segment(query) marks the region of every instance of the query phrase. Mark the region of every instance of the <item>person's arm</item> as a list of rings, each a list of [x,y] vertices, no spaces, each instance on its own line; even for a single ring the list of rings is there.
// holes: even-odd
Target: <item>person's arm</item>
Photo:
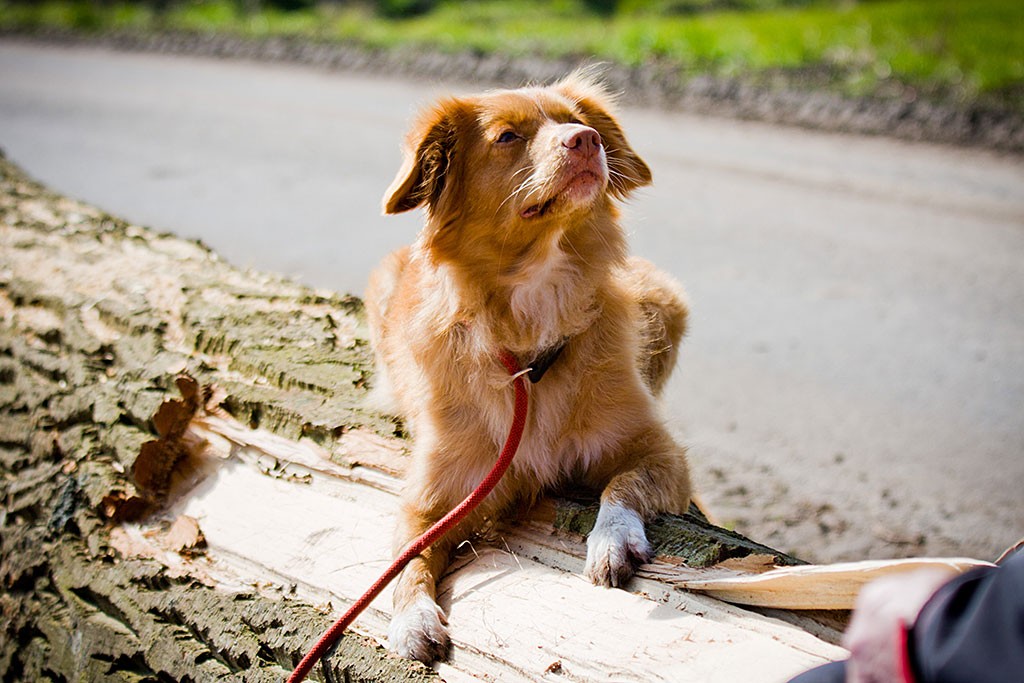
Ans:
[[[813,669],[793,679],[793,683],[1024,683],[1024,551],[1019,551],[999,567],[983,567],[958,576],[943,571],[927,570],[890,576],[870,583],[860,592],[849,628],[844,635],[843,644],[851,653],[849,659]]]
[[[1024,552],[1018,552],[1000,567],[977,569],[960,576],[942,586],[924,605],[909,634],[909,660],[916,683],[1006,683],[1024,680]]]
[[[852,619],[843,639],[843,645],[851,652],[846,664],[846,683],[920,683],[915,680],[910,652],[910,629],[922,608],[939,589],[956,574],[951,570],[928,569],[884,577],[867,584],[858,595]]]

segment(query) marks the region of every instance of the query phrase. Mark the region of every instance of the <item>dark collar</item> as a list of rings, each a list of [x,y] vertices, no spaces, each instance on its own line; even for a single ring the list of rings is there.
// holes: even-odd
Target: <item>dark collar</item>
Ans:
[[[528,364],[529,370],[527,376],[534,385],[539,382],[550,367],[554,364],[565,348],[569,339],[564,339],[558,344],[543,351]]]

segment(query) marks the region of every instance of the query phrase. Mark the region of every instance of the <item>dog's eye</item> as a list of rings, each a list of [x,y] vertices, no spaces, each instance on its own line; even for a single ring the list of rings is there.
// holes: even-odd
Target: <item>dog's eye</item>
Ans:
[[[509,130],[504,132],[500,134],[496,140],[496,143],[501,144],[507,144],[521,139],[519,135],[513,131]]]

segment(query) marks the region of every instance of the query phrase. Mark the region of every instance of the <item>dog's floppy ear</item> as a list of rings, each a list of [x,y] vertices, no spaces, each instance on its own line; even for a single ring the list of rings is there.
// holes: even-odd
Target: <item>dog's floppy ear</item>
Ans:
[[[649,167],[630,146],[614,114],[614,98],[595,77],[592,70],[583,69],[575,72],[555,85],[555,89],[574,103],[582,115],[586,124],[597,130],[602,139],[608,161],[610,176],[609,183],[614,196],[623,199],[634,189],[650,184],[652,177]]]
[[[446,187],[452,185],[458,151],[458,134],[468,107],[464,101],[451,98],[441,101],[420,115],[408,136],[404,162],[392,184],[385,193],[383,205],[385,214],[395,214],[410,210],[425,204],[431,210],[435,209]]]

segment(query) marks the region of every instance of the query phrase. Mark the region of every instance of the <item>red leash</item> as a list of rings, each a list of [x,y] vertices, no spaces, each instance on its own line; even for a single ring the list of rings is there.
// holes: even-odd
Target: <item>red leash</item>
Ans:
[[[507,469],[516,453],[524,430],[528,407],[528,398],[525,385],[518,362],[510,352],[502,351],[500,359],[513,379],[515,401],[512,425],[506,441],[494,466],[473,492],[451,511],[405,548],[384,573],[321,637],[301,661],[288,679],[288,683],[298,683],[306,677],[312,668],[339,639],[352,622],[402,570],[410,561],[426,549],[461,521],[492,491]]]

